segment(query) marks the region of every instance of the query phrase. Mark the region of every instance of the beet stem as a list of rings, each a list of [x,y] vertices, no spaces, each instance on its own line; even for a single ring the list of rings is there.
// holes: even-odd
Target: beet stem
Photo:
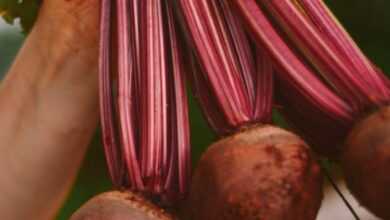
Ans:
[[[236,131],[242,126],[259,122],[269,122],[271,117],[273,85],[272,75],[273,69],[269,63],[268,56],[264,56],[259,50],[256,60],[252,50],[249,39],[237,20],[227,1],[187,0],[179,0],[180,8],[185,21],[185,28],[189,34],[189,41],[194,52],[192,81],[196,91],[196,95],[210,124],[219,135],[225,135]],[[257,62],[266,63],[270,65],[265,69],[256,65]]]
[[[99,76],[100,98],[101,120],[104,148],[109,171],[112,180],[115,186],[119,187],[123,181],[120,172],[119,156],[117,150],[118,148],[113,119],[112,89],[110,83],[111,79],[111,71],[109,55],[110,55],[110,44],[111,26],[110,17],[112,14],[112,5],[110,0],[103,0],[101,7],[101,28],[100,49]]]
[[[102,2],[100,59],[101,109],[103,140],[110,175],[115,186],[142,192],[147,196],[156,197],[162,201],[172,202],[182,197],[187,193],[191,169],[188,112],[182,53],[172,14],[172,3],[152,0],[138,1],[119,0],[114,2],[106,0]],[[127,171],[122,174],[122,157],[126,161]],[[118,123],[116,121],[114,105],[117,109]]]

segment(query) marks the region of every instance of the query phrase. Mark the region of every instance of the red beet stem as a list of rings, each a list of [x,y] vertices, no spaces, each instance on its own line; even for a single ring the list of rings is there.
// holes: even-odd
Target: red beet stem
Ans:
[[[110,18],[112,15],[112,5],[109,0],[103,0],[101,10],[101,26],[100,49],[100,60],[99,64],[100,72],[99,70],[100,96],[101,122],[104,147],[109,171],[112,181],[116,187],[119,187],[123,182],[121,170],[121,162],[120,152],[118,152],[118,140],[116,140],[115,126],[113,119],[113,107],[111,81],[112,78],[111,73],[110,52],[111,36],[111,25]]]
[[[272,118],[273,89],[274,87],[274,69],[271,60],[266,52],[263,50],[258,49],[255,53],[256,71],[254,72],[255,76],[254,75],[255,87],[255,95],[254,118],[260,121],[260,122],[267,123],[271,122]]]
[[[268,66],[268,72],[264,73],[257,70],[256,61],[267,63],[268,59],[260,53],[255,61],[250,43],[245,33],[229,7],[228,1],[184,0],[179,0],[180,4],[182,15],[186,23],[185,27],[190,36],[190,43],[194,50],[196,58],[193,63],[194,70],[193,77],[193,85],[205,114],[211,125],[218,134],[222,135],[236,131],[241,126],[248,123],[263,122],[269,121],[271,115],[272,101],[272,68]]]
[[[186,193],[190,174],[189,126],[188,121],[187,96],[185,86],[184,71],[180,43],[176,35],[171,3],[151,0],[141,1],[133,1],[119,0],[115,2],[102,1],[102,33],[100,62],[101,68],[100,72],[102,121],[103,138],[109,170],[115,185],[123,187],[127,186],[123,179],[128,179],[131,189],[153,195],[159,195],[163,199],[171,200],[176,199]],[[122,173],[121,169],[122,165],[121,158],[125,159],[127,167],[127,173]],[[115,122],[115,112],[113,107],[117,103],[119,121],[117,126]],[[117,74],[117,87],[113,78]],[[109,12],[114,9],[115,13]],[[113,36],[109,35],[114,32]]]
[[[142,174],[148,183],[149,187],[153,187],[155,191],[160,191],[162,186],[161,180],[166,167],[166,158],[162,149],[167,148],[167,112],[165,107],[168,103],[166,98],[167,94],[166,88],[166,59],[164,39],[162,10],[162,5],[161,1],[155,1],[147,0],[141,2],[141,9],[140,18],[142,27],[140,28],[141,36],[141,68],[139,73],[139,84],[143,94],[140,101],[141,107],[139,114],[142,121],[140,129],[143,131],[140,138],[141,154]]]
[[[230,8],[228,2],[223,0],[224,1],[220,1],[220,9],[224,18],[220,18],[226,20],[226,29],[230,34],[236,54],[237,63],[239,64],[238,68],[239,68],[242,79],[241,79],[245,87],[246,93],[247,98],[248,96],[249,101],[252,106],[255,101],[255,92],[256,86],[254,82],[257,77],[255,66],[255,62],[247,37],[246,33],[240,27],[240,23],[235,17],[235,15]]]
[[[294,2],[287,0],[274,1],[260,0],[261,4],[274,16],[272,16],[306,57],[316,68],[319,74],[328,81],[329,85],[337,91],[338,95],[347,101],[352,108],[356,111],[367,108],[367,106],[378,105],[389,99],[389,92],[386,84],[371,64],[356,46],[353,41],[338,23],[322,1],[315,0],[311,1],[301,0]]]
[[[118,41],[118,94],[118,104],[121,134],[121,142],[125,160],[128,168],[130,170],[129,175],[130,182],[132,183],[132,187],[142,190],[144,186],[141,179],[140,168],[137,159],[135,144],[134,130],[135,128],[132,122],[134,119],[131,110],[134,107],[131,101],[133,90],[131,81],[133,77],[134,72],[130,62],[132,57],[131,51],[130,36],[129,10],[130,8],[129,1],[123,0],[116,1],[117,13],[116,17],[118,26],[117,43]]]
[[[346,124],[352,120],[351,109],[344,100],[338,97],[337,94],[327,87],[320,79],[316,77],[314,70],[304,62],[286,42],[267,17],[255,0],[233,0],[234,8],[243,18],[243,20],[257,43],[265,48],[273,59],[277,69],[277,76],[293,90],[301,98],[300,102],[307,108],[315,110],[327,116],[330,120],[341,121]]]
[[[180,51],[182,51],[182,47],[177,37],[177,32],[173,14],[173,7],[167,2],[165,2],[166,7],[169,35],[169,45],[171,49],[171,53],[170,60],[171,66],[169,70],[172,74],[168,80],[168,86],[170,94],[169,105],[176,107],[171,109],[170,128],[170,146],[179,146],[176,148],[171,148],[171,158],[170,173],[172,177],[175,173],[174,168],[177,160],[178,162],[178,174],[179,192],[183,194],[187,192],[187,188],[189,184],[191,173],[190,140],[189,127],[188,104],[185,84],[186,84],[184,63],[184,59]],[[167,182],[167,186],[173,184],[171,181]]]

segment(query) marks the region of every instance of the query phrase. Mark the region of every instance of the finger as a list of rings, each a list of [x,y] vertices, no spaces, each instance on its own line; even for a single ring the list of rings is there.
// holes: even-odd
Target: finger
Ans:
[[[101,194],[93,198],[85,204],[77,211],[71,216],[70,220],[102,220],[100,219],[109,220],[173,220],[174,218],[159,208],[138,195],[130,192],[124,192],[114,191]]]

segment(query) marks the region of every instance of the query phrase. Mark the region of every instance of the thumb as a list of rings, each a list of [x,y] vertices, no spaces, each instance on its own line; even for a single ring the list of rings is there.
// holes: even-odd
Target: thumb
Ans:
[[[124,192],[114,191],[101,194],[93,198],[85,204],[77,211],[71,216],[70,220],[102,220],[100,219],[109,220],[173,220],[174,218],[159,208],[138,195],[130,192]]]

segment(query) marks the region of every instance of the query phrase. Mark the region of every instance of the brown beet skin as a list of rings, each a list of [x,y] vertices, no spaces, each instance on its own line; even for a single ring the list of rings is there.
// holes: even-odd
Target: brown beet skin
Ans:
[[[169,215],[159,208],[151,203],[147,201],[142,197],[136,194],[129,192],[124,192],[114,191],[101,194],[93,198],[85,204],[76,212],[72,216],[69,220],[139,220],[173,220],[174,218]]]
[[[351,192],[355,195],[362,205],[368,208],[375,214],[384,219],[390,219],[390,107],[386,107],[357,124],[348,137],[342,155],[342,164],[347,183]]]
[[[185,219],[200,220],[257,220],[261,219],[272,220],[315,220],[322,200],[322,178],[319,167],[304,142],[294,134],[273,126],[260,126],[248,129],[232,136],[221,140],[213,144],[203,155],[194,174],[190,195],[185,210]]]

